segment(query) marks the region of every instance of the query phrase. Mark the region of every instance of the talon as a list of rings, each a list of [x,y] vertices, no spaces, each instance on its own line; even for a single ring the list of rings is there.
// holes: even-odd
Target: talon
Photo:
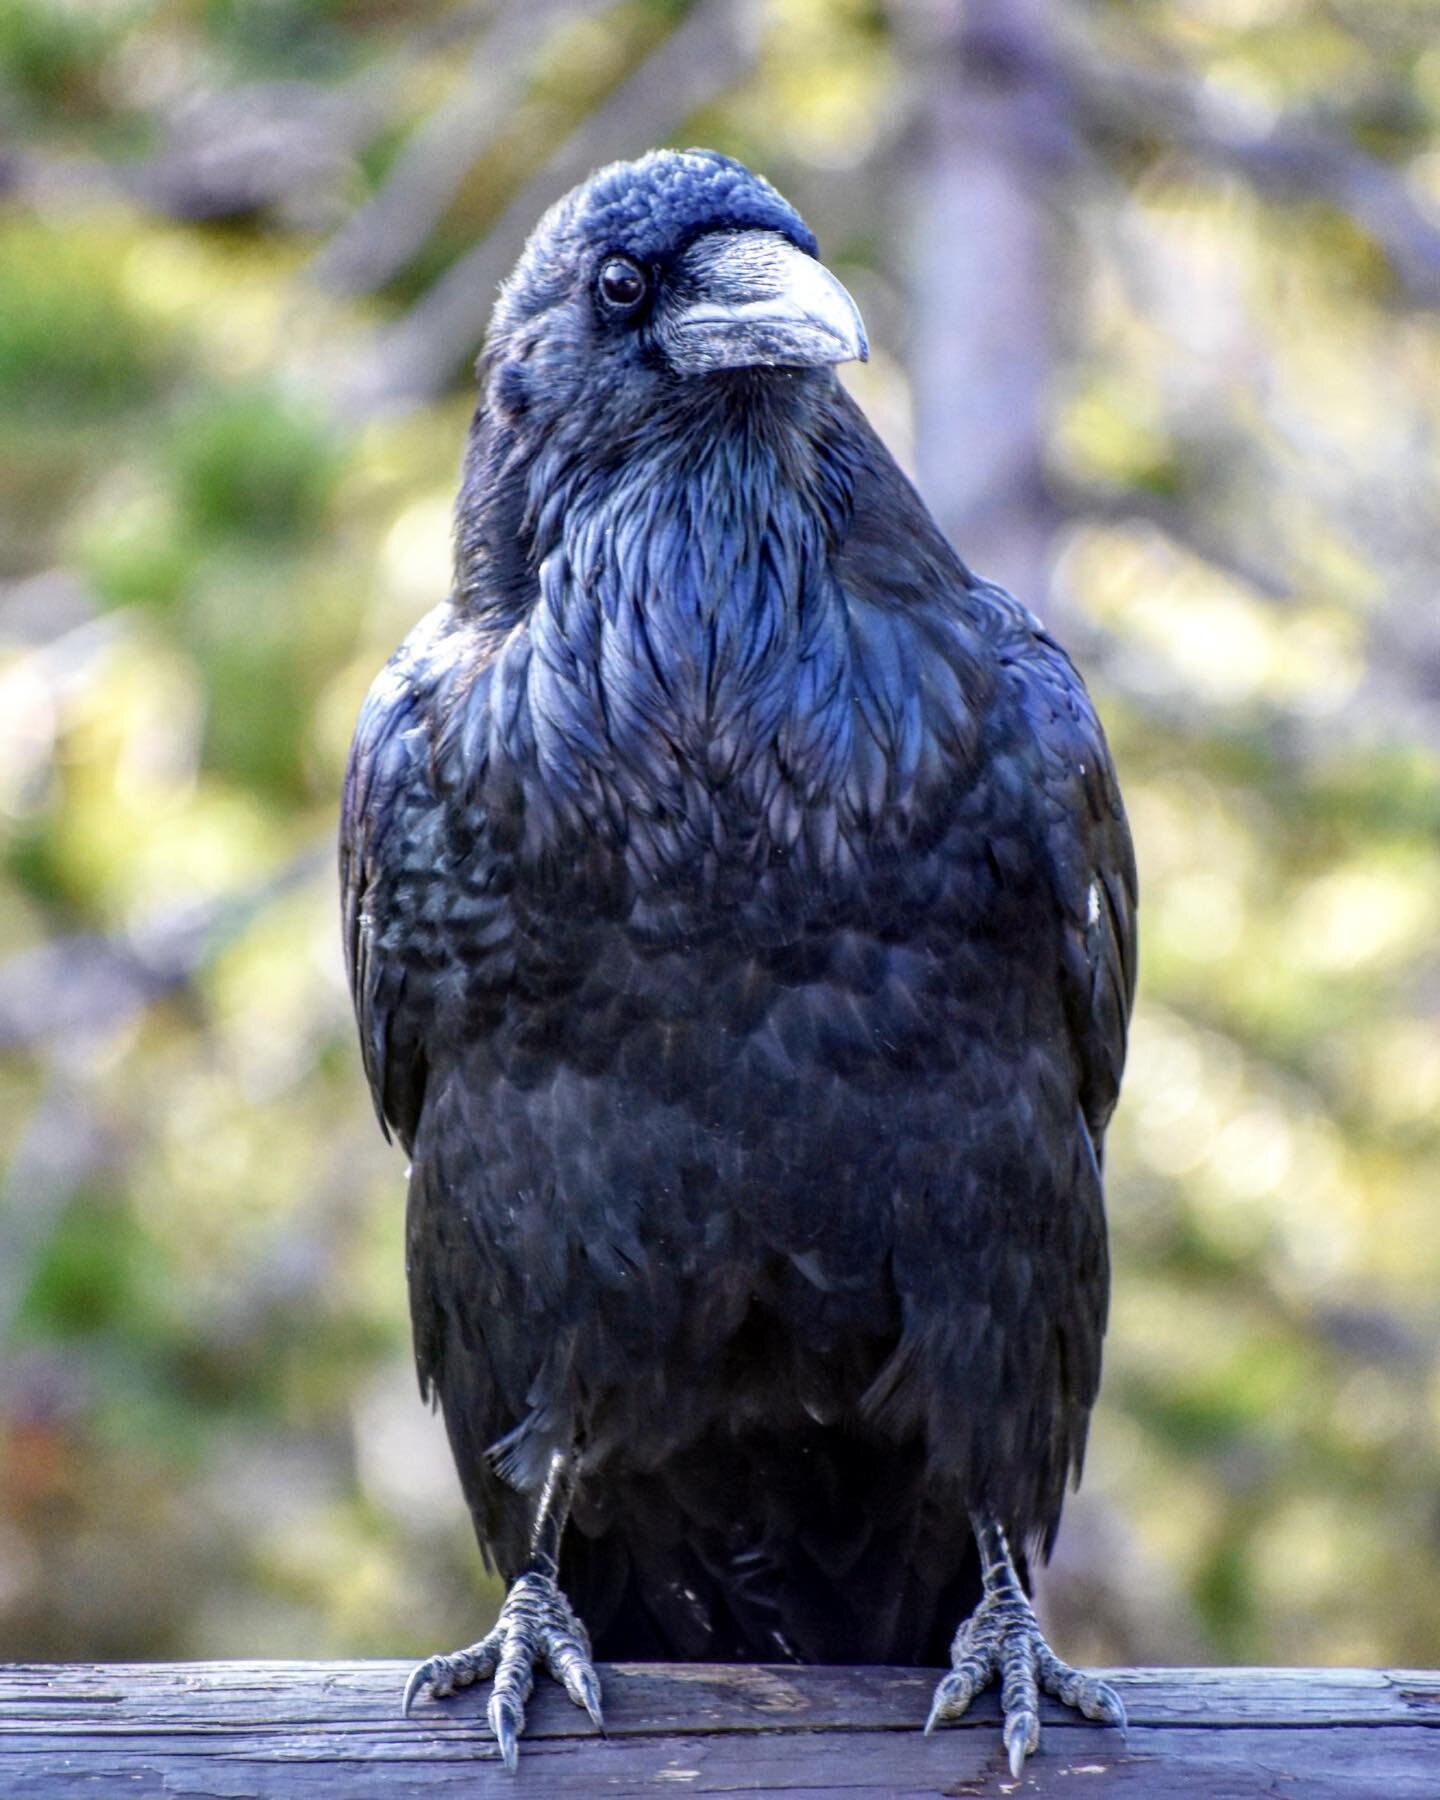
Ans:
[[[1089,1677],[1059,1660],[1041,1640],[1037,1648],[1036,1667],[1040,1687],[1066,1704],[1078,1708],[1086,1718],[1126,1728],[1125,1708],[1117,1693],[1108,1683]]]
[[[1012,1778],[1018,1779],[1021,1775],[1026,1757],[1034,1751],[1038,1745],[1040,1728],[1038,1717],[1033,1711],[1021,1710],[1010,1715],[1006,1721],[1003,1734],[1008,1753],[1009,1766]]]
[[[427,1686],[433,1698],[441,1698],[476,1681],[494,1678],[495,1685],[486,1711],[505,1768],[514,1774],[518,1766],[518,1742],[525,1725],[525,1703],[532,1690],[537,1667],[543,1665],[560,1681],[571,1701],[585,1711],[596,1728],[603,1731],[600,1682],[591,1663],[587,1633],[551,1577],[532,1570],[521,1575],[511,1586],[494,1629],[478,1643],[452,1655],[431,1657],[412,1671],[403,1693],[402,1712],[406,1717],[417,1694]]]
[[[402,1717],[408,1717],[416,1695],[426,1683],[430,1668],[429,1661],[417,1666],[410,1675],[405,1686],[402,1702]]]
[[[1118,1694],[1107,1683],[1097,1682],[1085,1686],[1076,1702],[1082,1712],[1088,1718],[1125,1729],[1127,1724],[1125,1708]]]
[[[989,1670],[982,1670],[978,1678],[974,1670],[964,1665],[946,1677],[938,1684],[924,1732],[928,1736],[939,1723],[950,1722],[963,1716],[979,1688],[981,1681],[987,1678]]]
[[[597,1729],[603,1730],[603,1719],[601,1709],[601,1695],[598,1679],[588,1664],[568,1669],[564,1684],[571,1699],[583,1708]]]
[[[951,1649],[952,1671],[938,1684],[925,1730],[929,1734],[937,1724],[962,1715],[972,1696],[998,1677],[1002,1687],[1003,1739],[1012,1778],[1019,1780],[1027,1757],[1037,1749],[1040,1736],[1039,1693],[1042,1689],[1091,1719],[1124,1726],[1125,1712],[1117,1694],[1106,1684],[1065,1665],[1047,1645],[1015,1569],[1003,1531],[991,1514],[973,1515],[982,1561],[984,1593],[972,1616],[958,1629]]]
[[[505,1767],[509,1773],[516,1774],[518,1767],[518,1738],[524,1722],[523,1712],[505,1696],[496,1693],[492,1698],[487,1709],[488,1719]]]

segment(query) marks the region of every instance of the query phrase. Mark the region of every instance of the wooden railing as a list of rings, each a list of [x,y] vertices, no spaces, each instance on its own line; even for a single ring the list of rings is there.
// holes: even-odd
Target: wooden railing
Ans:
[[[1123,1735],[1045,1702],[1042,1743],[1017,1784],[1004,1764],[994,1695],[982,1696],[965,1720],[925,1738],[920,1730],[936,1675],[917,1669],[658,1665],[604,1665],[606,1736],[601,1738],[546,1677],[536,1686],[517,1777],[506,1776],[485,1730],[483,1687],[399,1716],[404,1664],[211,1663],[183,1665],[32,1665],[0,1667],[0,1796],[5,1800],[311,1800],[451,1796],[456,1800],[592,1800],[673,1794],[903,1800],[1018,1794],[1097,1800],[1110,1796],[1283,1800],[1435,1800],[1440,1794],[1440,1672],[1310,1669],[1123,1669],[1106,1672],[1124,1699],[1131,1721]]]

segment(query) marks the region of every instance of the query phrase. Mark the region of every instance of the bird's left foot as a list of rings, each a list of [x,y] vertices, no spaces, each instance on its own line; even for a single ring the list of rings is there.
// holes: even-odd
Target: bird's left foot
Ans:
[[[507,1770],[514,1774],[518,1765],[518,1739],[525,1723],[525,1705],[532,1691],[536,1666],[544,1666],[560,1682],[573,1702],[584,1709],[597,1727],[602,1727],[600,1683],[594,1669],[587,1632],[551,1576],[532,1569],[518,1576],[508,1592],[495,1627],[480,1642],[452,1654],[431,1656],[413,1671],[404,1690],[403,1711],[407,1714],[416,1695],[424,1688],[437,1700],[477,1681],[494,1678],[487,1711],[489,1722]]]
[[[997,1678],[1001,1681],[1005,1744],[1012,1776],[1018,1779],[1027,1756],[1037,1748],[1040,1733],[1038,1695],[1042,1691],[1077,1709],[1086,1717],[1124,1727],[1126,1714],[1118,1696],[1108,1684],[1073,1669],[1055,1655],[1044,1638],[1029,1601],[1012,1572],[1010,1582],[988,1587],[984,1598],[957,1633],[951,1649],[952,1672],[938,1684],[925,1730],[928,1734],[936,1725],[960,1718],[974,1697]]]

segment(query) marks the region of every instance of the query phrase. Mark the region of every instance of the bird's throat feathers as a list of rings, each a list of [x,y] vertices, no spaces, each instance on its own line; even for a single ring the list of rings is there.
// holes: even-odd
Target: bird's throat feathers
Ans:
[[[595,673],[607,697],[625,711],[635,704],[685,750],[712,749],[738,728],[753,740],[779,723],[766,715],[767,691],[792,679],[799,658],[832,654],[843,635],[840,602],[827,578],[829,553],[842,530],[849,500],[845,472],[826,458],[824,445],[766,430],[768,409],[753,407],[684,423],[635,448],[621,466],[566,481],[562,453],[541,455],[534,536],[541,593],[531,627],[543,644],[557,627],[568,643],[586,632],[576,610],[593,613]]]
[[[557,430],[529,448],[503,430],[472,446],[489,465],[466,483],[479,516],[467,521],[463,497],[458,541],[461,602],[496,647],[490,677],[491,695],[528,714],[534,771],[555,799],[591,819],[621,795],[628,811],[690,815],[698,795],[730,790],[742,809],[780,836],[800,830],[800,815],[815,808],[855,816],[875,807],[878,779],[893,802],[913,783],[925,751],[920,646],[897,608],[866,605],[844,591],[835,567],[853,509],[853,438],[838,428],[832,380],[771,373],[710,378],[704,398],[651,418],[643,436]]]

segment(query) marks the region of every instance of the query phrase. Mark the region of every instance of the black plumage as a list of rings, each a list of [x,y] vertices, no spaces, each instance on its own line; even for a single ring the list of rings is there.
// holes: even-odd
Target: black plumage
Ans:
[[[365,703],[352,754],[341,830],[345,933],[366,1068],[382,1119],[411,1156],[407,1262],[421,1387],[438,1397],[483,1548],[509,1579],[525,1571],[546,1474],[569,1469],[555,1526],[560,1580],[603,1656],[943,1663],[956,1622],[982,1595],[972,1519],[984,1512],[1033,1555],[1049,1549],[1097,1393],[1108,1284],[1100,1153],[1119,1084],[1134,977],[1135,869],[1104,734],[1072,664],[1029,612],[962,565],[829,366],[865,350],[859,320],[798,216],[770,186],[721,156],[689,151],[602,170],[543,219],[495,309],[458,509],[455,590],[394,656]]]

